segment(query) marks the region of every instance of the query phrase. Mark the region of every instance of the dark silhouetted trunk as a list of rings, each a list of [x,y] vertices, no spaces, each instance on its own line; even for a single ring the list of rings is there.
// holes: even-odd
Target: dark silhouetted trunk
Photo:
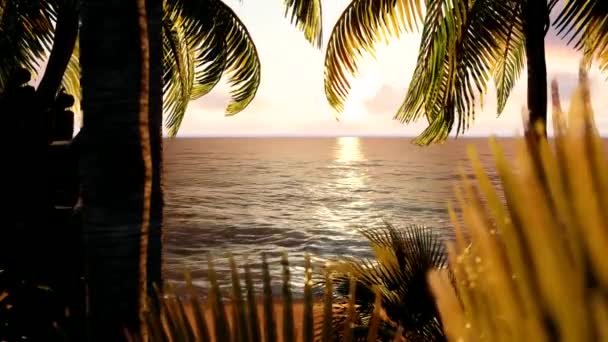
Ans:
[[[88,338],[92,341],[120,341],[125,339],[124,330],[138,331],[138,287],[140,243],[144,188],[144,167],[141,151],[139,128],[139,96],[141,69],[141,55],[136,2],[123,0],[81,0],[82,25],[80,35],[83,98],[82,107],[84,113],[80,165],[83,207],[83,221],[88,313]],[[150,54],[150,138],[153,170],[147,270],[148,292],[152,291],[151,283],[161,283],[161,237],[162,197],[160,185],[160,170],[162,94],[161,67],[161,32],[162,2],[158,0],[147,0],[147,7]]]
[[[527,67],[528,76],[527,93],[527,102],[529,113],[529,118],[527,130],[532,133],[535,126],[540,122],[543,128],[541,134],[546,137],[547,107],[547,75],[545,53],[545,28],[548,18],[548,13],[547,0],[525,0],[524,6],[526,45]]]
[[[45,111],[53,103],[60,89],[63,78],[74,49],[78,34],[78,10],[76,5],[71,6],[67,1],[59,10],[58,17],[55,29],[52,48],[44,75],[37,89],[38,102]]]

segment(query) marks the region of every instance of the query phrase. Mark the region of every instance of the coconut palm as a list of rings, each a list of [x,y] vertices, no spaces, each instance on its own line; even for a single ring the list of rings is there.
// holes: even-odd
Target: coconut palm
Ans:
[[[422,36],[417,64],[404,100],[394,118],[408,124],[424,116],[429,124],[415,141],[420,144],[443,141],[455,127],[456,134],[463,133],[475,117],[475,106],[486,92],[490,78],[494,81],[497,91],[497,110],[499,114],[504,110],[507,99],[527,60],[528,70],[528,105],[530,113],[529,126],[546,119],[546,106],[547,92],[544,37],[550,24],[549,15],[559,0],[539,0],[535,1],[513,0],[503,1],[485,0],[353,0],[341,15],[330,37],[325,60],[325,91],[329,102],[337,111],[341,111],[349,90],[348,74],[356,74],[359,55],[364,51],[373,52],[376,42],[388,36],[417,31],[422,26]],[[587,61],[598,60],[602,69],[608,69],[608,27],[606,23],[608,7],[602,0],[566,0],[554,24],[560,34],[586,55]]]
[[[233,115],[243,110],[253,100],[260,81],[260,64],[252,37],[234,11],[221,0],[188,1],[184,0],[165,0],[163,4],[163,59],[164,101],[163,106],[167,119],[166,123],[170,135],[176,134],[185,113],[187,103],[208,93],[218,82],[222,76],[228,76],[233,98],[226,111],[228,115]],[[43,76],[37,90],[42,108],[48,107],[62,86],[78,98],[80,93],[77,37],[78,27],[79,1],[75,0],[0,0],[0,81],[0,94],[6,86],[11,76],[18,68],[23,67],[35,73],[41,69],[42,62],[47,61]],[[320,0],[290,0],[284,2],[285,14],[304,34],[305,38],[315,46],[320,48],[322,31]]]
[[[80,35],[84,124],[81,139],[81,163],[85,253],[90,320],[90,338],[101,341],[120,340],[123,325],[137,331],[139,310],[143,304],[138,295],[143,285],[150,295],[153,284],[161,283],[161,241],[162,197],[160,181],[162,90],[166,91],[164,106],[169,110],[169,128],[176,131],[188,101],[206,94],[217,82],[223,73],[227,73],[233,92],[233,101],[228,108],[228,114],[236,114],[251,102],[259,84],[260,65],[253,42],[246,29],[232,10],[219,0],[208,0],[195,2],[171,0],[165,2],[163,13],[160,1],[148,2],[149,60],[149,151],[143,154],[145,131],[138,131],[141,121],[139,95],[141,71],[140,49],[135,2],[90,0],[82,2],[80,10],[82,24]],[[320,35],[320,8],[317,0],[285,2],[293,19],[311,40]],[[147,173],[142,160],[150,158],[152,173]],[[151,190],[143,185],[152,177]],[[138,256],[148,254],[140,263]],[[149,206],[150,212],[144,211]]]

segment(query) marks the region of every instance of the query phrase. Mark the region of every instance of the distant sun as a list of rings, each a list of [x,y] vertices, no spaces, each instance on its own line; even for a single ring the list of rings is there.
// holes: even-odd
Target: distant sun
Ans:
[[[369,114],[366,104],[367,101],[375,97],[382,85],[380,78],[373,73],[370,73],[365,75],[357,77],[351,81],[351,89],[344,106],[344,110],[342,114],[342,119],[345,121],[359,121]]]

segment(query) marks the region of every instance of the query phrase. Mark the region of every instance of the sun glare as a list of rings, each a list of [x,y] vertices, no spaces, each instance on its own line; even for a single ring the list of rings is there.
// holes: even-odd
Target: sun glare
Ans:
[[[357,121],[365,117],[368,113],[365,103],[368,100],[372,99],[377,94],[381,87],[382,83],[378,76],[371,72],[351,80],[352,85],[350,93],[344,107],[344,111],[342,116],[344,120],[351,121]]]

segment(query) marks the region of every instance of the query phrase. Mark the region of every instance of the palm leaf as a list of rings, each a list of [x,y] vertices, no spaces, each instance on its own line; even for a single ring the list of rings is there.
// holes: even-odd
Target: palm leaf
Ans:
[[[65,89],[67,93],[74,97],[74,103],[71,110],[75,113],[80,113],[80,101],[81,97],[80,76],[79,46],[78,40],[77,38],[76,43],[63,77],[62,84]]]
[[[295,333],[293,305],[292,295],[291,288],[291,276],[289,266],[288,258],[286,253],[283,253],[281,260],[281,263],[283,267],[282,297],[283,303],[283,340],[287,341],[291,341],[295,340]]]
[[[226,67],[225,71],[228,77],[228,83],[231,87],[231,94],[232,100],[226,109],[226,115],[234,115],[238,113],[248,106],[255,96],[260,83],[261,66],[255,45],[248,32],[245,26],[231,8],[219,1],[216,1],[218,8],[217,17],[220,21],[218,24],[218,34],[222,34],[225,38],[226,56]]]
[[[427,144],[445,140],[456,122],[456,134],[463,133],[474,119],[476,104],[482,101],[475,98],[486,93],[487,82],[502,52],[503,56],[505,43],[509,40],[509,19],[513,17],[513,1],[476,0],[472,1],[449,1],[435,0],[428,3],[418,62],[405,99],[394,118],[406,123],[416,120],[425,115],[430,126],[414,141],[419,144]]]
[[[380,230],[366,230],[362,231],[376,253],[375,260],[363,260],[355,259],[339,262],[335,267],[334,280],[336,291],[339,297],[346,297],[350,290],[350,279],[352,274],[357,280],[357,297],[356,301],[358,317],[355,321],[379,324],[374,322],[374,312],[377,312],[376,297],[381,295],[381,305],[392,325],[382,324],[382,331],[393,330],[399,325],[403,326],[410,339],[417,340],[423,337],[432,340],[441,336],[441,325],[437,318],[438,314],[434,305],[434,300],[426,281],[426,275],[429,270],[440,269],[446,265],[445,251],[441,240],[428,229],[418,226],[410,226],[404,229],[397,229],[387,222],[385,228]],[[364,336],[370,333],[364,330]]]
[[[565,37],[569,37],[569,43],[574,42],[576,48],[582,50],[584,53],[587,63],[594,59],[598,60],[602,69],[608,69],[608,3],[600,0],[572,0],[567,1],[562,11],[556,19],[555,23],[559,29],[558,33]]]
[[[20,1],[2,0],[0,6],[0,93],[4,90],[15,70],[22,67],[32,72],[37,71],[41,62],[47,54],[52,44],[53,27],[52,22],[58,18],[54,1],[47,1],[25,0]]]
[[[165,124],[169,131],[169,136],[174,136],[179,128],[183,119],[187,106],[192,94],[194,78],[194,64],[192,52],[187,43],[184,28],[173,21],[168,15],[163,15],[163,91],[164,95],[163,102],[164,111],[166,114],[166,119]]]
[[[296,27],[304,33],[306,39],[317,48],[320,48],[322,43],[322,8],[320,0],[286,0],[284,1],[286,9],[285,15],[289,17],[292,23],[296,25]]]
[[[505,108],[507,100],[524,67],[525,55],[525,40],[523,23],[521,17],[521,11],[522,1],[513,2],[513,13],[507,22],[509,23],[508,32],[505,40],[500,45],[501,53],[498,57],[493,73],[497,94],[497,113],[501,114]]]
[[[457,292],[445,277],[435,274],[430,277],[447,333],[451,340],[517,341],[526,339],[543,341],[560,340],[585,341],[606,340],[605,320],[607,311],[608,268],[604,262],[604,252],[608,242],[606,206],[608,185],[606,152],[593,120],[586,74],[582,72],[577,90],[571,100],[571,108],[568,120],[560,121],[556,130],[555,142],[518,139],[516,158],[507,158],[503,147],[493,138],[490,142],[496,162],[496,171],[502,183],[500,189],[494,187],[474,148],[470,148],[471,165],[475,175],[474,181],[463,177],[457,193],[461,215],[453,215],[454,225],[465,224],[471,242],[468,246],[457,242],[450,249],[450,266],[456,279]],[[558,116],[562,115],[559,103],[554,96],[554,107]],[[553,95],[558,96],[557,86],[553,84]]]
[[[325,58],[325,90],[326,96],[331,106],[338,111],[342,111],[350,88],[347,75],[357,75],[359,57],[365,52],[373,54],[375,50],[375,44],[382,39],[392,35],[398,35],[403,31],[414,31],[422,17],[422,0],[353,0],[342,13],[334,27],[330,36]]]

